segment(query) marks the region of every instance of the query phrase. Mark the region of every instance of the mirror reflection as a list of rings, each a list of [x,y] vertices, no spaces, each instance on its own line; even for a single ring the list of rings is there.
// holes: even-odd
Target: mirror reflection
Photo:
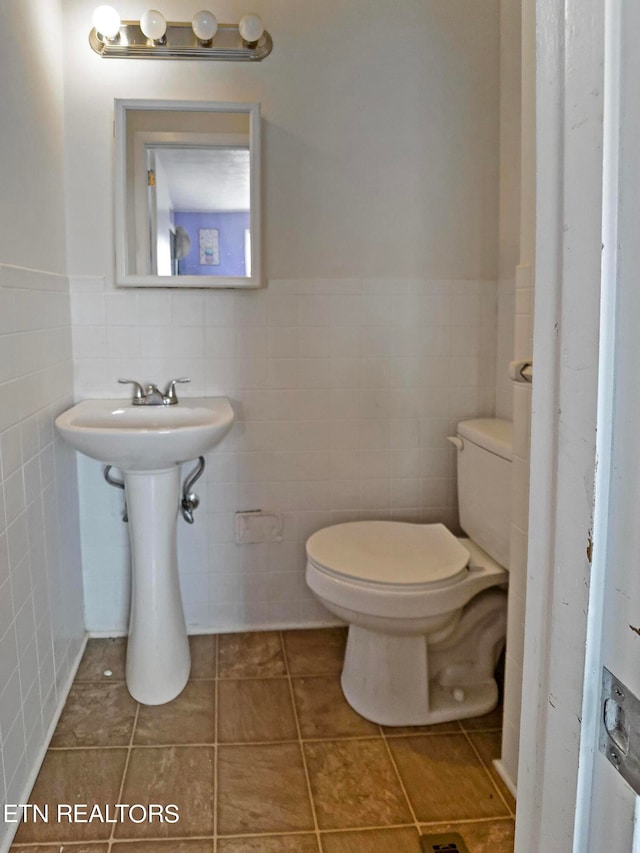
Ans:
[[[145,146],[147,163],[148,185],[147,209],[150,238],[150,272],[159,275],[200,275],[251,276],[250,246],[250,180],[248,147],[224,147],[166,146],[150,144]]]
[[[258,182],[256,178],[259,105],[191,104],[183,102],[174,107],[168,102],[120,102],[116,106],[116,156],[120,177],[116,176],[116,214],[118,277],[120,284],[139,286],[238,286],[257,285],[257,240],[252,238],[258,231]]]

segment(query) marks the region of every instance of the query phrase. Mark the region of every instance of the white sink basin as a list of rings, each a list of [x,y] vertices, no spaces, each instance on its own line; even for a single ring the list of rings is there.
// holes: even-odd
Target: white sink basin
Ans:
[[[169,406],[134,406],[127,401],[110,399],[82,401],[56,418],[56,425],[63,438],[77,450],[88,456],[126,471],[149,471],[165,469],[181,464],[204,454],[219,442],[231,427],[235,415],[227,398],[183,398],[178,404]]]
[[[180,465],[205,453],[220,441],[232,425],[234,414],[227,397],[213,398],[182,398],[178,404],[166,406],[136,406],[122,400],[86,400],[70,408],[56,419],[56,425],[63,438],[78,451],[122,471],[127,505],[132,569],[131,606],[127,651],[126,678],[129,691],[138,702],[153,705],[169,702],[181,692],[188,680],[190,668],[190,653],[180,590],[177,555],[176,527],[180,502]]]

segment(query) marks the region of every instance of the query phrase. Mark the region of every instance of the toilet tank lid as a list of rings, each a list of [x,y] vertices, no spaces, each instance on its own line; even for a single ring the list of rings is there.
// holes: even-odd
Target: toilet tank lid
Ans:
[[[504,419],[490,418],[481,418],[459,422],[457,429],[458,434],[469,441],[509,461],[512,460],[513,439],[512,434],[512,421]]]

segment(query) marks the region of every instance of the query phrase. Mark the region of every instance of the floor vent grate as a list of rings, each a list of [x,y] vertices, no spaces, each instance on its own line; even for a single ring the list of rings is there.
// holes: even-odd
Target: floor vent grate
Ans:
[[[422,835],[420,839],[421,850],[425,853],[470,853],[462,837],[457,833],[445,833],[443,834],[434,834]]]

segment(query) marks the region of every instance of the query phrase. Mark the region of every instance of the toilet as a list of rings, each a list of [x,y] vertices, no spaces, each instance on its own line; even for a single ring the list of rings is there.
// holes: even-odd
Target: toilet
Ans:
[[[499,696],[494,671],[505,642],[510,529],[512,422],[486,418],[459,422],[456,436],[449,439],[457,448],[458,493],[460,525],[467,537],[457,537],[442,524],[418,524],[388,521],[365,521],[340,524],[319,530],[307,540],[306,582],[313,593],[328,610],[350,625],[341,682],[346,700],[360,715],[376,723],[389,726],[426,725],[481,715],[495,708]]]

